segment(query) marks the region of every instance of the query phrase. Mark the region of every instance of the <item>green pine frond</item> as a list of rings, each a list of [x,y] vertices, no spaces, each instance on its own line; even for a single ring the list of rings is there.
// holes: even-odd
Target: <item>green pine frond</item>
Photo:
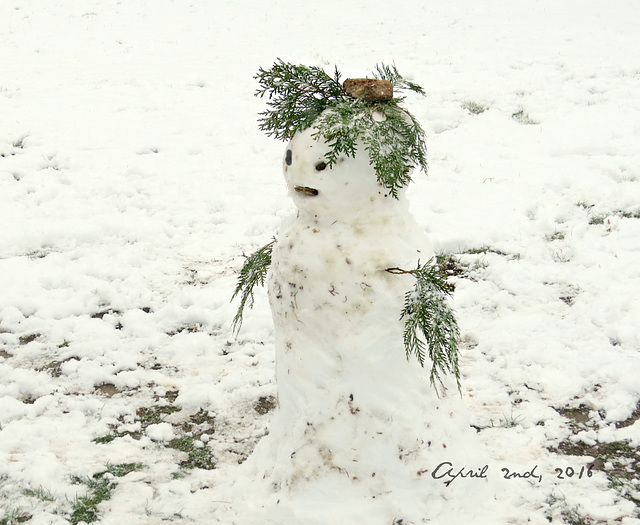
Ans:
[[[265,97],[269,99],[267,103],[270,109],[260,114],[259,129],[279,140],[288,140],[298,131],[308,128],[331,102],[342,99],[342,88],[340,80],[340,72],[336,69],[332,78],[320,68],[289,64],[279,59],[269,70],[261,68],[255,78],[259,81],[260,88],[255,92],[256,96]]]
[[[391,195],[397,198],[397,191],[411,183],[410,171],[417,167],[426,173],[427,169],[426,154],[426,146],[424,140],[424,132],[412,115],[396,105],[389,104],[381,106],[380,112],[383,116],[383,120],[371,118],[372,124],[368,126],[363,134],[363,141],[376,171],[378,181],[390,191]]]
[[[273,246],[276,242],[275,239],[246,258],[245,262],[239,274],[236,288],[231,300],[240,294],[241,298],[239,307],[232,323],[232,328],[235,334],[239,332],[242,324],[244,308],[248,304],[249,308],[253,308],[254,299],[253,290],[257,284],[264,286],[265,281],[268,270],[271,264],[271,257]]]
[[[357,140],[366,130],[370,125],[370,116],[365,103],[362,99],[345,98],[332,104],[331,111],[325,112],[314,121],[313,126],[316,130],[312,136],[317,140],[325,139],[331,150],[326,154],[327,164],[330,168],[335,163],[341,154],[351,157],[355,157],[357,150]]]
[[[454,375],[459,390],[461,389],[460,380],[458,340],[459,340],[459,330],[455,316],[446,300],[452,287],[447,283],[446,276],[432,258],[428,263],[410,271],[396,270],[391,273],[410,273],[417,279],[414,289],[406,293],[401,318],[405,320],[403,337],[407,358],[414,354],[423,368],[427,354],[432,364],[430,375],[432,386],[437,387],[436,382],[443,386],[442,375],[450,373]]]

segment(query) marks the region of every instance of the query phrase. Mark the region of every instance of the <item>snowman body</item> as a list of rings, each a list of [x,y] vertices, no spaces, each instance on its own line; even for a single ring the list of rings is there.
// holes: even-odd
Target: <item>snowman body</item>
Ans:
[[[276,336],[276,373],[281,410],[294,412],[334,402],[336,396],[345,395],[372,410],[378,410],[390,396],[385,393],[389,376],[415,373],[413,364],[407,361],[402,345],[402,323],[399,319],[405,292],[415,284],[411,275],[393,275],[385,270],[396,267],[414,269],[418,260],[426,261],[433,255],[424,235],[411,216],[404,195],[394,198],[378,183],[365,151],[361,147],[356,158],[341,158],[330,168],[324,163],[328,145],[313,139],[312,130],[297,133],[288,146],[283,163],[284,177],[299,212],[283,224],[273,250],[268,285]],[[427,395],[420,380],[420,395]],[[412,398],[417,392],[407,392]]]

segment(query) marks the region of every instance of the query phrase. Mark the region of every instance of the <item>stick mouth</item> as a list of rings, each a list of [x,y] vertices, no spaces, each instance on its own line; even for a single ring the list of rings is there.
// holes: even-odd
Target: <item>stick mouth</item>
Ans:
[[[317,189],[309,187],[303,186],[296,186],[295,185],[294,190],[298,193],[309,196],[317,196],[319,192],[318,191]]]

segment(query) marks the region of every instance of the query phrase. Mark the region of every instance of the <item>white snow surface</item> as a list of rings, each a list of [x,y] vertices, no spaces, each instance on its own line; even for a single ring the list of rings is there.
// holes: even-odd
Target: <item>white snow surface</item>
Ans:
[[[69,524],[74,500],[87,489],[73,480],[104,472],[111,465],[137,462],[143,466],[120,478],[111,498],[98,505],[98,523],[359,524],[563,523],[570,508],[593,523],[640,524],[638,509],[594,469],[592,477],[558,479],[556,468],[581,470],[591,459],[550,452],[567,439],[588,444],[624,441],[640,447],[640,423],[615,425],[631,417],[640,399],[640,50],[636,2],[502,0],[434,2],[310,2],[100,1],[34,2],[4,0],[0,6],[0,520],[23,514],[34,524]],[[230,329],[236,306],[229,301],[243,257],[285,232],[296,211],[280,169],[285,145],[262,135],[255,122],[266,101],[253,97],[257,68],[270,66],[277,57],[361,78],[380,62],[390,63],[426,89],[427,97],[408,96],[406,104],[427,130],[430,175],[417,173],[405,196],[421,232],[392,231],[375,226],[379,214],[360,216],[362,246],[343,229],[339,236],[350,244],[352,264],[368,264],[378,245],[400,253],[406,240],[425,236],[434,252],[456,253],[468,272],[455,278],[452,302],[462,330],[462,396],[409,395],[415,369],[400,352],[386,375],[371,383],[357,373],[337,382],[330,396],[342,396],[331,435],[322,436],[339,462],[351,453],[340,446],[360,439],[359,464],[377,453],[364,436],[346,435],[352,418],[367,416],[357,392],[381,396],[381,411],[395,411],[398,425],[358,427],[361,432],[389,432],[393,440],[412,439],[401,431],[425,425],[440,442],[438,452],[420,456],[420,474],[399,469],[418,461],[410,457],[401,464],[382,447],[372,466],[390,474],[387,480],[359,479],[368,465],[357,465],[355,474],[328,466],[324,474],[303,473],[299,490],[274,486],[269,476],[287,471],[290,458],[281,457],[313,421],[285,419],[293,410],[255,410],[277,394],[275,355],[285,333],[273,322],[265,291],[260,290],[237,338]],[[370,331],[350,314],[334,321],[354,324],[343,344],[384,344],[384,309],[374,302],[378,316]],[[182,469],[185,453],[166,445],[182,434],[211,452],[216,469]],[[478,473],[487,464],[486,478],[456,478],[448,487],[430,475],[442,461]],[[312,389],[314,380],[333,374],[311,360],[299,365],[295,388]],[[590,428],[574,435],[569,420],[554,409],[589,408]],[[149,425],[143,421],[144,410],[170,405],[175,410]],[[305,334],[316,354],[323,346],[314,333],[336,328],[326,324]],[[204,413],[215,422],[206,432],[186,425]],[[311,276],[324,272],[312,256],[299,258]],[[503,472],[532,472],[543,478],[504,479]],[[401,261],[383,264],[409,266],[416,253]],[[107,443],[93,441],[116,432],[120,436]],[[337,239],[319,232],[327,246]],[[403,195],[397,213],[407,213]]]

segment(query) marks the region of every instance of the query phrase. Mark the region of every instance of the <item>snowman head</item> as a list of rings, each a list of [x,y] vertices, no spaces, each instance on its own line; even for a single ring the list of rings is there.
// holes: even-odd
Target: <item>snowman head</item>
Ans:
[[[283,171],[289,192],[300,212],[309,215],[315,222],[355,222],[367,215],[380,212],[385,209],[391,209],[404,201],[404,193],[401,189],[397,199],[391,196],[388,189],[377,181],[375,169],[370,163],[369,155],[363,145],[359,144],[354,158],[342,154],[332,166],[328,165],[326,155],[330,150],[330,146],[321,138],[314,137],[317,130],[311,127],[295,134],[286,148],[283,160]]]

